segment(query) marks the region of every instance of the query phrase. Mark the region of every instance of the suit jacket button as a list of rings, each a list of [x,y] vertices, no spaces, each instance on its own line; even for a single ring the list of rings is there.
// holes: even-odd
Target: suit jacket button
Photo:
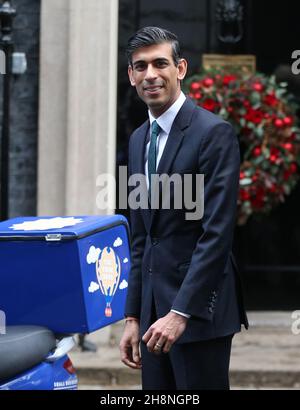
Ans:
[[[213,313],[213,308],[210,306],[208,309],[209,313]]]
[[[152,273],[152,269],[150,268],[149,267],[148,271],[151,275]]]
[[[157,245],[159,242],[157,238],[152,238],[152,242],[151,240],[153,246]]]

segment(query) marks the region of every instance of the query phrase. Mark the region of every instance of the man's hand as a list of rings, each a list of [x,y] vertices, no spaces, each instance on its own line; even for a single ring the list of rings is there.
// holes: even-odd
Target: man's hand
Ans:
[[[138,320],[131,320],[127,321],[125,325],[125,329],[119,345],[120,351],[121,361],[126,365],[131,368],[136,369],[141,369],[141,359],[139,351],[139,324]]]
[[[154,323],[151,326],[144,335],[142,339],[147,345],[148,352],[153,352],[158,354],[161,353],[161,348],[165,354],[166,353],[169,352],[174,342],[181,336],[185,329],[187,324],[188,319],[174,312],[169,312],[167,315],[159,319]]]

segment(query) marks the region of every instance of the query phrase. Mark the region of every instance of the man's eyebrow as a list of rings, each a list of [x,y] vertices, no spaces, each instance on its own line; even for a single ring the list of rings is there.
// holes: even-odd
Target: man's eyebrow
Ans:
[[[138,60],[134,62],[133,61],[133,66],[137,65],[142,63],[143,64],[147,62],[144,60]]]
[[[159,57],[154,60],[156,62],[169,62],[169,59],[165,57]]]
[[[164,57],[158,57],[153,60],[153,62],[169,62],[169,59]],[[138,60],[134,62],[133,61],[133,66],[140,64],[146,64],[148,63],[144,60]]]

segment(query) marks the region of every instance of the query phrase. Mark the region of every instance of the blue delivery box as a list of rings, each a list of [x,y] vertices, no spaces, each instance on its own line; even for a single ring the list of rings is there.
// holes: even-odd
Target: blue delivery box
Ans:
[[[130,266],[130,252],[128,226],[126,218],[120,215],[107,216],[40,217],[23,217],[0,222],[0,310],[5,313],[7,325],[38,325],[45,326],[58,333],[89,333],[123,318],[124,309]]]

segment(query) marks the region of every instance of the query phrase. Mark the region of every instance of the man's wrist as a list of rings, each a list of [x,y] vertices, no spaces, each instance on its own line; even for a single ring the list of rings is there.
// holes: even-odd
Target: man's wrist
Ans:
[[[171,308],[171,312],[173,312],[188,319],[192,316],[190,315],[185,313],[172,309]]]
[[[135,317],[129,316],[128,315],[125,319],[125,323],[131,322],[135,322],[139,323],[139,319]]]

